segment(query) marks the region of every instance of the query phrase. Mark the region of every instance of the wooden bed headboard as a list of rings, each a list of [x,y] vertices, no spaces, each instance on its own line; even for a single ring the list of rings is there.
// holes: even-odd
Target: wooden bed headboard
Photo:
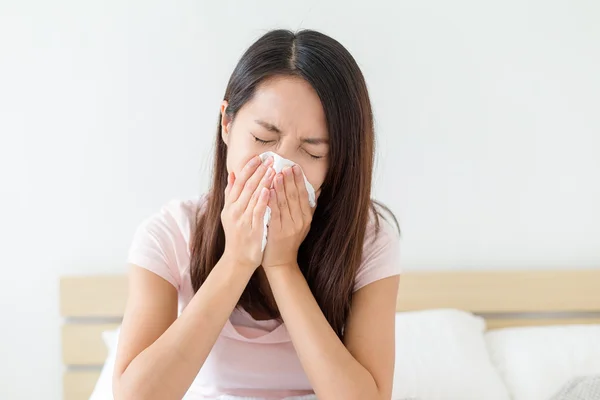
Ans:
[[[485,317],[488,329],[496,329],[504,327],[600,323],[600,269],[584,270],[508,271],[456,271],[412,272],[404,274],[401,278],[397,307],[397,311],[409,311],[438,308],[454,308],[472,312]],[[60,309],[65,321],[62,327],[62,358],[66,369],[63,380],[64,400],[83,400],[89,398],[106,357],[106,350],[101,337],[101,332],[117,327],[123,315],[127,294],[127,280],[125,276],[66,276],[60,280]]]

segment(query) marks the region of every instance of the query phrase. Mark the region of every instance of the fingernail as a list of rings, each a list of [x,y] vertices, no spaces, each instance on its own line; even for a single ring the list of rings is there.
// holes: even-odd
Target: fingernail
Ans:
[[[274,163],[274,159],[271,155],[269,158],[268,156],[267,163],[268,165],[272,165]]]
[[[267,178],[267,179],[271,177],[272,176],[274,172],[273,168],[269,167],[266,172],[265,174],[265,178]]]
[[[283,173],[287,175],[288,176],[290,176],[292,173],[292,168],[288,167],[286,167],[283,171]]]
[[[299,166],[295,165],[294,167],[293,165],[293,171],[296,176],[300,176],[301,175],[301,171]]]
[[[282,184],[283,182],[283,177],[280,173],[279,175],[278,173],[277,178],[278,183]]]
[[[256,155],[249,163],[249,165],[253,167],[259,165],[261,161],[259,157],[257,156]]]

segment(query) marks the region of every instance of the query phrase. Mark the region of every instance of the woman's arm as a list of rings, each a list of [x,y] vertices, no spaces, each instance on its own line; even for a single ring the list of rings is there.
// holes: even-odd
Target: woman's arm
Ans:
[[[334,332],[319,307],[296,261],[298,249],[308,232],[314,211],[308,204],[308,196],[300,169],[295,167],[284,171],[275,178],[275,188],[270,197],[271,217],[267,245],[262,263],[274,297],[303,367],[319,400],[350,399],[389,400],[391,396],[394,364],[394,345],[395,309],[399,278],[394,276],[375,281],[358,290],[354,295],[349,317],[346,323],[343,343]],[[375,262],[390,262],[390,260],[371,260]]]
[[[177,316],[177,292],[172,285],[157,275],[133,264],[129,277],[129,298],[121,330],[113,383],[113,392],[117,400],[142,399],[147,400],[156,399],[165,400],[182,398],[190,386],[211,350],[225,323],[239,299],[254,269],[244,268],[226,259],[221,259],[178,319]]]
[[[399,277],[395,276],[376,281],[358,290],[354,295],[349,319],[346,325],[343,344],[337,336],[322,313],[307,284],[297,264],[265,269],[273,294],[302,365],[319,400],[346,399],[390,400],[391,396],[394,365],[394,316]]]
[[[156,399],[165,400],[182,398],[198,373],[253,273],[260,263],[262,256],[261,245],[263,233],[263,221],[268,200],[268,189],[273,179],[272,158],[261,164],[260,158],[254,157],[245,165],[238,178],[230,172],[225,193],[225,203],[221,216],[226,239],[224,254],[212,270],[181,315],[177,319],[177,292],[173,285],[155,274],[135,265],[131,268],[129,297],[121,331],[113,381],[113,392],[117,400],[144,399]]]

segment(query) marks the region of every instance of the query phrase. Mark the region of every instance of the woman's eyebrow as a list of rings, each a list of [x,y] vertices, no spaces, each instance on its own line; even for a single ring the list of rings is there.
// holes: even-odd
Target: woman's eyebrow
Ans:
[[[302,138],[301,141],[308,144],[318,145],[321,144],[327,144],[329,143],[328,139],[324,138]]]
[[[278,127],[270,123],[257,119],[256,118],[255,122],[263,127],[268,130],[276,133],[281,134],[282,132]]]

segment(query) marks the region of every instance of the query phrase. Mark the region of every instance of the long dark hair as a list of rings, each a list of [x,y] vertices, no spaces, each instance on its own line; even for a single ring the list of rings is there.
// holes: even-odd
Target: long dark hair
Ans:
[[[274,76],[292,76],[302,78],[312,86],[318,95],[325,113],[330,145],[328,172],[324,181],[310,231],[299,250],[298,263],[318,304],[330,324],[339,337],[343,337],[343,328],[350,309],[355,278],[361,259],[367,224],[372,213],[378,231],[381,212],[385,207],[371,200],[371,187],[375,148],[372,109],[365,80],[354,58],[339,42],[319,32],[306,30],[295,33],[287,30],[274,30],[267,33],[248,48],[233,71],[223,98],[229,103],[225,113],[233,120],[236,114],[252,97],[259,84]],[[221,115],[217,128],[212,185],[204,205],[198,214],[191,247],[191,278],[194,291],[198,290],[224,252],[225,238],[220,216],[224,203],[224,193],[228,175],[226,166],[227,148],[221,137]],[[260,286],[259,276],[255,273],[245,289],[238,304],[248,311],[258,310],[274,318],[279,317],[277,308],[268,302]]]

